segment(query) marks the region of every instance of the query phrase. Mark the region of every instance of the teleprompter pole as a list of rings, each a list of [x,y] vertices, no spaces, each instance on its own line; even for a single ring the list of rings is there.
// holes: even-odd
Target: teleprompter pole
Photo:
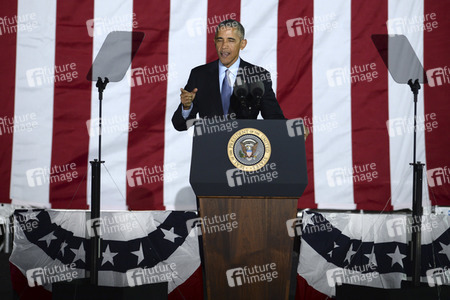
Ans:
[[[105,162],[101,160],[101,147],[102,125],[102,108],[103,92],[109,80],[105,77],[104,82],[99,76],[96,85],[98,89],[99,95],[99,129],[98,133],[99,137],[98,152],[98,159],[89,162],[92,166],[91,187],[91,220],[94,222],[100,218],[100,203],[101,181],[101,164]],[[91,244],[90,279],[91,285],[98,285],[98,264],[100,263],[102,255],[101,248],[101,239],[96,230],[90,240]]]

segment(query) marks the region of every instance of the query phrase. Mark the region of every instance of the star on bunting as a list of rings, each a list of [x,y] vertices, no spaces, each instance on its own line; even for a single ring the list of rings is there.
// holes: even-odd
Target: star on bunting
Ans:
[[[328,255],[330,256],[331,259],[334,250],[339,247],[341,247],[335,242],[334,241],[334,246],[332,250],[329,252],[328,251]]]
[[[164,234],[164,239],[171,241],[173,244],[175,240],[175,238],[182,237],[174,233],[174,227],[173,227],[169,230],[168,230],[161,228],[161,230]]]
[[[401,254],[399,250],[399,247],[397,246],[394,253],[387,253],[388,256],[391,257],[392,260],[391,267],[395,264],[398,263],[402,268],[404,267],[402,259],[406,257],[406,255]]]
[[[350,265],[351,257],[357,252],[352,250],[353,246],[352,243],[350,247],[349,246],[349,251],[347,252],[346,257],[344,261],[345,263],[347,260]]]
[[[37,241],[45,241],[47,245],[47,247],[49,247],[51,243],[52,240],[56,240],[58,238],[52,233],[54,232],[50,232],[50,233],[46,235]]]
[[[113,257],[117,255],[118,253],[111,252],[108,245],[106,249],[103,254],[102,264],[100,265],[104,265],[106,262],[110,262],[114,267]]]
[[[144,257],[143,249],[142,247],[142,243],[140,243],[140,247],[138,251],[133,251],[131,252],[132,254],[137,256],[138,258],[137,265],[138,265],[143,261]]]
[[[440,242],[438,243],[441,245],[442,249],[440,252],[437,253],[441,254],[445,254],[447,257],[449,261],[450,259],[450,242],[449,245],[446,245]]]
[[[303,229],[309,224],[314,226],[315,224],[313,220],[313,215],[311,214],[305,214]]]
[[[68,245],[65,241],[63,241],[60,247],[60,252],[62,252],[62,256],[64,256],[65,247]]]
[[[378,266],[377,263],[376,256],[374,252],[374,246],[373,246],[371,251],[372,252],[368,254],[364,254],[369,260],[369,264],[374,266]]]
[[[78,260],[82,260],[80,261],[85,262],[85,251],[84,246],[82,241],[81,244],[79,248],[77,249],[73,248],[69,248],[75,255],[75,257],[72,262],[76,262]]]

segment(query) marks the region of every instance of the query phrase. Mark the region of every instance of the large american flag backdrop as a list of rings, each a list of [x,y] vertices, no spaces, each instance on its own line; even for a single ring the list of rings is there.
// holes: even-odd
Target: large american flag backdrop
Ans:
[[[272,73],[274,91],[287,118],[303,118],[312,133],[306,142],[309,184],[299,202],[299,207],[376,210],[393,210],[411,207],[412,191],[413,98],[408,85],[394,83],[371,40],[371,34],[405,34],[427,72],[430,84],[421,87],[418,103],[417,157],[425,166],[423,194],[425,201],[434,205],[450,205],[449,141],[450,117],[449,43],[450,29],[450,2],[427,0],[405,1],[290,0],[280,1],[232,0],[228,1],[196,0],[151,1],[139,0],[85,0],[79,1],[20,0],[0,2],[0,49],[1,138],[0,149],[0,201],[54,208],[87,209],[90,202],[90,160],[97,157],[98,94],[95,84],[86,80],[86,75],[108,33],[115,30],[144,31],[145,38],[124,80],[107,85],[103,102],[103,142],[102,209],[159,210],[180,210],[195,209],[195,197],[188,182],[192,135],[175,131],[170,119],[179,102],[179,88],[185,85],[191,68],[216,59],[213,38],[215,26],[222,20],[230,17],[241,21],[245,28],[248,45],[240,54],[243,59],[266,68]]]

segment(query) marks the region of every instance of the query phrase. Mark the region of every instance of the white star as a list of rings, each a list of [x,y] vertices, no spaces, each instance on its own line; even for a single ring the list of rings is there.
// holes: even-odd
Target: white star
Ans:
[[[399,250],[399,247],[397,246],[394,253],[387,253],[388,256],[391,257],[392,260],[391,267],[396,263],[400,264],[402,268],[404,267],[402,259],[406,257],[406,255],[401,254]]]
[[[329,252],[328,253],[329,256],[332,257],[333,252],[337,247],[341,247],[335,242],[334,241],[334,246],[332,250]]]
[[[309,224],[314,225],[315,225],[313,221],[313,219],[312,221],[314,215],[312,214],[305,214],[305,217],[303,229]]]
[[[144,257],[144,255],[142,247],[142,243],[141,242],[140,247],[138,251],[132,251],[131,253],[134,255],[138,256],[138,260],[137,265],[138,265],[143,261]]]
[[[450,260],[450,242],[449,245],[446,245],[440,242],[439,242],[442,248],[442,250],[438,253],[441,254],[441,253],[446,255],[449,260]]]
[[[102,264],[100,265],[104,265],[106,262],[110,262],[114,266],[113,257],[117,255],[119,253],[110,252],[109,246],[109,244],[103,254]]]
[[[161,228],[161,229],[164,234],[164,239],[171,241],[173,244],[176,237],[182,237],[174,233],[174,227],[173,227],[169,230],[168,230]]]
[[[83,242],[81,242],[81,244],[79,248],[77,249],[73,248],[69,248],[75,255],[75,259],[74,257],[73,262],[75,262],[80,259],[83,262],[85,262],[85,253],[86,255],[84,248]]]
[[[347,261],[348,261],[348,262],[350,265],[351,257],[357,252],[352,250],[353,246],[351,245],[348,252],[347,251],[346,257],[344,261],[344,262]]]
[[[45,241],[47,245],[47,247],[49,247],[51,243],[52,240],[56,240],[58,238],[52,233],[54,232],[50,232],[50,233],[46,235],[37,241]]]
[[[60,248],[60,252],[62,252],[62,256],[64,256],[65,247],[68,245],[65,241],[63,241]]]
[[[370,254],[364,254],[369,260],[369,264],[373,265],[374,266],[379,266],[377,265],[376,256],[374,252],[374,246],[373,246]]]

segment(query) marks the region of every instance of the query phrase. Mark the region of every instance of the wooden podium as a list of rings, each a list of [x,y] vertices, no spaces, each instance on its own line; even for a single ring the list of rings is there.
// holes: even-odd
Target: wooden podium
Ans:
[[[213,300],[220,299],[288,299],[291,277],[294,238],[289,236],[286,221],[296,218],[298,200],[307,185],[306,163],[303,130],[299,120],[234,120],[233,126],[221,124],[218,128],[234,128],[229,131],[214,130],[207,126],[217,126],[217,124],[195,124],[190,182],[198,198],[202,229],[203,260],[206,286],[205,298]],[[240,157],[237,165],[242,168],[252,168],[251,159],[246,160],[244,150],[245,143],[250,143],[249,151],[255,156],[254,163],[258,166],[265,165],[256,171],[244,171],[231,162]]]

